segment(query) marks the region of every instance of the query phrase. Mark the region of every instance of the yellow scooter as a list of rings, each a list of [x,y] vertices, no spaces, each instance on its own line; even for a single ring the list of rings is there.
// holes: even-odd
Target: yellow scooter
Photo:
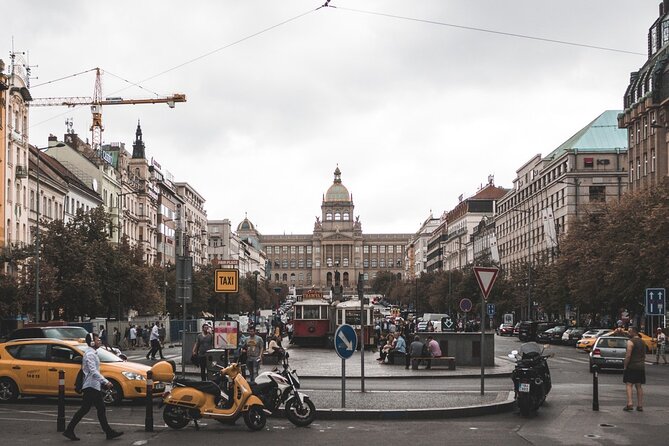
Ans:
[[[195,381],[175,378],[173,366],[169,363],[161,361],[153,366],[153,379],[164,382],[172,382],[172,389],[164,394],[163,399],[164,408],[163,419],[168,426],[174,429],[180,429],[184,427],[192,420],[198,430],[198,419],[203,418],[210,418],[225,423],[232,423],[242,415],[248,428],[255,431],[263,429],[266,423],[266,411],[261,400],[257,396],[253,395],[250,387],[243,375],[240,364],[234,363],[224,368],[220,367],[221,380],[218,384],[211,381]]]

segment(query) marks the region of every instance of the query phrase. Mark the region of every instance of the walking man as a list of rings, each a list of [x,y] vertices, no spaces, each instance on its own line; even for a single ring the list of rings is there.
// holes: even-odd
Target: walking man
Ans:
[[[156,353],[159,353],[161,359],[165,359],[164,358],[160,341],[160,337],[158,325],[156,321],[151,329],[149,338],[151,347],[149,351],[146,356],[146,359],[149,359],[150,356],[152,360],[156,360]]]
[[[105,379],[100,372],[100,361],[97,355],[96,350],[102,345],[99,336],[93,333],[89,333],[86,337],[86,344],[90,347],[85,350],[82,362],[82,370],[84,374],[83,387],[83,400],[81,408],[76,412],[63,434],[63,435],[71,440],[76,441],[80,440],[75,434],[74,430],[78,423],[89,411],[92,406],[96,406],[97,414],[100,425],[105,433],[107,439],[112,439],[121,436],[123,432],[113,430],[108,423],[106,416],[106,410],[101,389],[102,385],[107,389],[113,388],[112,383]]]
[[[630,338],[627,342],[626,351],[626,355],[624,361],[624,368],[623,381],[626,385],[626,389],[627,403],[623,410],[628,411],[632,411],[634,407],[633,404],[633,387],[636,387],[637,397],[637,411],[643,411],[643,392],[642,385],[646,382],[645,371],[645,345],[643,341],[639,336],[637,328],[630,326],[628,330]]]
[[[249,376],[249,382],[253,383],[258,373],[259,365],[263,350],[264,344],[262,337],[256,335],[255,325],[251,324],[248,327],[248,336],[242,339],[241,344],[241,349],[242,353],[246,353],[246,363]]]
[[[201,381],[207,381],[207,363],[206,352],[213,348],[213,336],[210,331],[210,327],[206,322],[202,327],[202,333],[198,335],[195,345],[193,346],[192,355],[197,356],[198,360],[198,364],[200,367]]]
[[[132,349],[134,350],[137,346],[137,330],[135,325],[131,325],[129,332],[129,336],[131,348]]]
[[[656,358],[655,365],[659,365],[660,355],[663,358],[664,364],[667,364],[666,353],[666,336],[663,331],[659,326],[656,331],[657,331],[657,335],[656,339],[657,341],[656,354]]]

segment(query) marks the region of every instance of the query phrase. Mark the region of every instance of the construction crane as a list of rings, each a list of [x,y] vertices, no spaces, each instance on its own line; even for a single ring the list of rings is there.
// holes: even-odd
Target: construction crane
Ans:
[[[148,98],[144,99],[124,99],[121,97],[109,97],[102,100],[102,85],[101,76],[102,70],[96,67],[96,77],[94,93],[94,97],[64,97],[42,98],[35,98],[29,102],[30,106],[64,106],[73,107],[83,105],[90,105],[92,114],[92,123],[90,130],[92,133],[92,148],[97,151],[101,148],[103,127],[102,122],[102,105],[132,105],[147,104],[166,103],[170,108],[174,108],[177,102],[186,102],[186,98],[185,94],[175,94],[165,97]]]

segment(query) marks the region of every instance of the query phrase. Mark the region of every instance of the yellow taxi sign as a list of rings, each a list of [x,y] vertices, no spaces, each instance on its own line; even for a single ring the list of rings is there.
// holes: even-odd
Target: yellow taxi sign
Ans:
[[[234,293],[238,292],[238,281],[239,273],[237,269],[216,269],[215,272],[215,292],[226,293]]]

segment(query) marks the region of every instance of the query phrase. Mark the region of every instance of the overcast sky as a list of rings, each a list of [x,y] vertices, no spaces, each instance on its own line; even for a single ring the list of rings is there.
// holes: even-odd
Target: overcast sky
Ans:
[[[0,57],[8,63],[13,38],[14,50],[28,52],[35,77],[31,82],[32,97],[93,96],[94,73],[49,82],[96,67],[104,69],[103,97],[147,98],[159,94],[186,93],[188,101],[171,110],[165,105],[105,106],[103,142],[124,142],[130,152],[138,118],[142,127],[148,160],[154,158],[179,181],[189,182],[204,198],[209,219],[229,218],[236,227],[246,213],[262,234],[309,234],[338,163],[344,185],[351,191],[364,233],[413,233],[431,212],[437,217],[457,204],[459,195],[470,196],[493,174],[496,186],[511,187],[517,169],[537,153],[546,155],[606,109],[622,109],[622,99],[630,74],[646,62],[647,30],[658,15],[659,0],[377,0],[331,0],[332,7],[317,9],[325,0],[112,1],[14,1],[0,31]],[[32,107],[30,118],[30,143],[44,147],[49,133],[64,138],[66,118],[73,118],[75,130],[83,139],[90,138],[90,108]],[[615,49],[639,54],[602,50],[453,27],[448,24]],[[141,90],[121,78],[143,86]]]

